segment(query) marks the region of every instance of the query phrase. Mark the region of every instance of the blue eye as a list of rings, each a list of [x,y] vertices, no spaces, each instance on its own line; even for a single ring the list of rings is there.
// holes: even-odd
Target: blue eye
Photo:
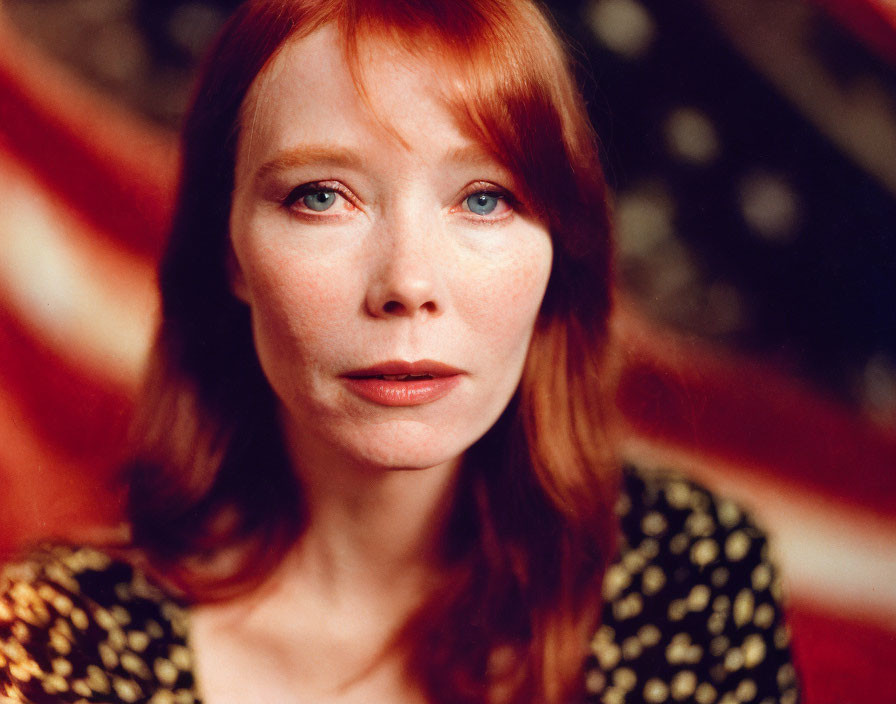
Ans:
[[[318,212],[327,210],[335,203],[336,197],[336,191],[322,189],[306,193],[302,198],[303,204],[310,209]]]
[[[500,195],[484,192],[478,192],[467,197],[466,202],[467,206],[471,212],[480,215],[487,215],[493,212],[501,199]]]

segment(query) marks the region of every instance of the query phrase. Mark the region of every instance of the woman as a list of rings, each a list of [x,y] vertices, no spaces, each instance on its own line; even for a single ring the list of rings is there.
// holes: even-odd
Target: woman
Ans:
[[[1,614],[5,694],[14,701],[289,702],[386,702],[759,701],[796,699],[761,535],[736,510],[683,481],[625,473],[622,490],[606,405],[611,226],[595,142],[561,46],[538,9],[525,0],[402,1],[396,0],[251,0],[237,11],[212,51],[184,131],[182,180],[172,237],[161,268],[162,320],[135,426],[136,451],[129,469],[132,543],[119,551],[54,547],[9,570]]]

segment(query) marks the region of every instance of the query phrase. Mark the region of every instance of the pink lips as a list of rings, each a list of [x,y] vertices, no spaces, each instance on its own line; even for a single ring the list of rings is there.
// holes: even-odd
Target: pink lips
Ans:
[[[374,403],[386,406],[414,406],[433,402],[447,395],[460,381],[462,371],[448,365],[430,360],[421,360],[416,362],[388,361],[344,374],[343,378],[351,391],[361,397]]]

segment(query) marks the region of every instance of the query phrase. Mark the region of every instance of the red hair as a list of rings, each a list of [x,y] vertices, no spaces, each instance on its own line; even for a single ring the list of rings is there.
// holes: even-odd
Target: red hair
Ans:
[[[286,458],[275,418],[275,401],[254,352],[247,307],[233,298],[227,279],[228,222],[241,108],[252,83],[288,39],[307,35],[327,22],[337,25],[350,63],[359,77],[358,46],[367,41],[391,41],[437,66],[456,114],[519,180],[525,201],[550,228],[554,249],[553,268],[517,393],[497,423],[466,455],[445,551],[453,575],[407,624],[396,646],[405,649],[408,672],[434,702],[565,702],[579,690],[588,638],[598,619],[602,574],[614,551],[617,465],[608,431],[606,351],[611,300],[611,230],[606,192],[593,133],[561,44],[538,8],[527,0],[251,0],[237,9],[209,55],[183,134],[180,190],[170,242],[160,267],[162,318],[136,423],[129,510],[135,544],[189,599],[221,599],[264,580],[303,530],[302,490]]]

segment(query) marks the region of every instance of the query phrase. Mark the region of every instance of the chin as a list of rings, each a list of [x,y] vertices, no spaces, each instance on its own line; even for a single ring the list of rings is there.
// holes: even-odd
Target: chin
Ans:
[[[393,423],[384,423],[354,434],[348,451],[361,463],[387,470],[422,470],[457,463],[466,451],[482,433],[469,432],[460,433],[447,429],[438,429],[418,422],[402,421]]]

